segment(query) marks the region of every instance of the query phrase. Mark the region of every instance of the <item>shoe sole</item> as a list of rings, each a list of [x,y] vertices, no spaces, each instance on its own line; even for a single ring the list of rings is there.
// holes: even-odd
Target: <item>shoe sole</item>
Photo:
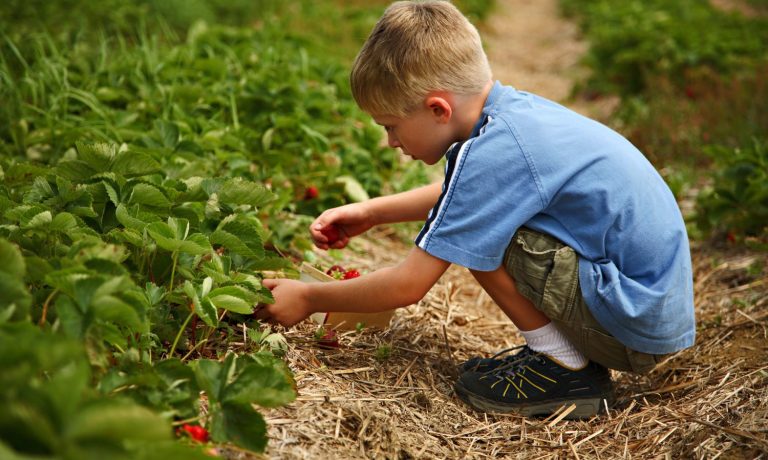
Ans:
[[[605,412],[605,406],[611,407],[613,403],[612,398],[597,397],[577,399],[570,398],[562,400],[542,402],[537,404],[519,405],[506,404],[491,400],[471,393],[465,390],[458,382],[455,386],[456,392],[460,399],[473,408],[483,412],[516,413],[527,417],[544,416],[551,415],[564,406],[576,405],[575,409],[568,413],[564,418],[570,420],[590,418]]]

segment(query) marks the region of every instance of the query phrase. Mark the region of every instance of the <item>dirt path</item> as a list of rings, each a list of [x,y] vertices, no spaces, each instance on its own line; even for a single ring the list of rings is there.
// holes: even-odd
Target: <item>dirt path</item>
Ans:
[[[569,98],[575,79],[584,75],[584,69],[579,66],[579,60],[587,48],[586,42],[579,40],[577,25],[565,20],[558,15],[557,0],[498,0],[493,13],[482,27],[482,33],[488,56],[494,73],[494,77],[521,90],[530,91],[553,100],[561,102]]]
[[[518,89],[531,92],[564,104],[582,114],[603,120],[607,119],[618,102],[615,98],[587,101],[571,97],[575,83],[589,74],[580,62],[589,45],[579,37],[578,25],[560,16],[557,0],[498,0],[493,13],[480,29],[495,78]]]
[[[618,402],[609,415],[588,421],[536,420],[510,415],[490,415],[473,411],[456,399],[452,389],[457,364],[471,355],[487,354],[522,342],[515,329],[465,270],[452,266],[422,302],[396,312],[389,331],[364,330],[340,333],[338,349],[320,349],[312,339],[315,326],[306,323],[285,333],[292,346],[286,357],[295,374],[300,397],[288,407],[264,411],[270,438],[268,458],[350,459],[618,458],[712,458],[726,453],[725,458],[754,458],[768,451],[765,429],[768,424],[768,347],[766,280],[749,274],[761,256],[747,253],[709,253],[694,247],[700,329],[697,349],[681,353],[644,378],[615,372]],[[574,81],[584,75],[577,62],[587,46],[578,40],[576,26],[557,16],[556,0],[497,0],[498,6],[482,31],[496,79],[564,103],[589,116],[610,113],[610,104],[568,100]],[[379,229],[357,240],[335,260],[319,252],[324,267],[336,263],[365,272],[399,262],[411,248],[411,242],[396,239],[388,229]],[[232,458],[247,457],[232,452]],[[731,307],[738,301],[741,309]]]

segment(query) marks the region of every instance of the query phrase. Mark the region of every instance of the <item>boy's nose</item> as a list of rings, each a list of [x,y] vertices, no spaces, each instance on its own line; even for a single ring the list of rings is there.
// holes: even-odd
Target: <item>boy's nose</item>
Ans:
[[[394,148],[402,147],[399,141],[392,133],[388,133],[388,143],[389,147]]]

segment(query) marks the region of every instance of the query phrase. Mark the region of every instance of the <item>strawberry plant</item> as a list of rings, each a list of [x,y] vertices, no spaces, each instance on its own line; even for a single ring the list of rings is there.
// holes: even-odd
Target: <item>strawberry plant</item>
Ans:
[[[697,202],[697,223],[703,230],[722,235],[728,235],[727,238],[735,240],[735,235],[742,235],[748,237],[748,241],[757,248],[768,251],[768,147],[765,140],[754,139],[753,145],[742,149],[732,149],[724,147],[713,147],[707,150],[717,167],[712,175],[712,186],[699,195]]]
[[[10,0],[0,6],[0,15],[14,25],[0,33],[0,250],[0,345],[4,349],[0,396],[0,458],[199,458],[197,442],[231,443],[244,449],[264,451],[267,427],[256,407],[273,407],[291,402],[297,393],[290,371],[279,358],[288,349],[285,339],[255,322],[251,315],[255,305],[272,301],[271,293],[260,284],[265,271],[295,274],[294,261],[311,245],[306,226],[320,210],[425,181],[421,168],[404,171],[395,151],[382,147],[380,128],[356,108],[348,92],[346,66],[312,51],[312,40],[289,33],[276,2],[231,2],[196,0],[183,3],[140,1],[129,4],[112,0],[94,4]],[[243,28],[211,24],[225,16]],[[188,442],[174,440],[174,433],[183,433]],[[339,9],[319,4],[319,11]]]

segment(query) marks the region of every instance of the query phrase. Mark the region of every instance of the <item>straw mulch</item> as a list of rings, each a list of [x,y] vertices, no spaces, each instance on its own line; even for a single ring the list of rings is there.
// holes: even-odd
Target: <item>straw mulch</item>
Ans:
[[[565,410],[544,420],[476,412],[457,399],[452,389],[457,364],[470,357],[523,343],[515,329],[465,270],[453,266],[419,304],[397,311],[389,329],[341,332],[339,349],[323,349],[312,339],[316,326],[308,322],[284,332],[292,346],[286,357],[296,376],[299,399],[287,407],[265,411],[270,439],[267,455],[272,458],[352,459],[359,458],[413,459],[424,458],[768,458],[768,280],[765,254],[693,247],[698,331],[696,347],[676,354],[649,375],[642,377],[619,372],[614,373],[618,401],[608,414],[585,421],[564,420]],[[395,263],[407,253],[409,245],[380,233],[356,240],[351,248],[342,252],[342,265],[366,271]]]

